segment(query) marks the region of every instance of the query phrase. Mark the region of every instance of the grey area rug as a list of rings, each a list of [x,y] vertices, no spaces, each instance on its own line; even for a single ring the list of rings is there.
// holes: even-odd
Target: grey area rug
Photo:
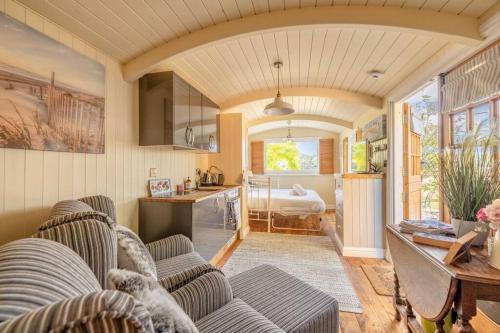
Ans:
[[[332,242],[327,236],[309,236],[251,232],[248,236],[239,246],[221,270],[229,277],[262,264],[270,264],[279,268],[337,299],[341,311],[357,313],[362,313],[362,307],[353,287],[346,274]]]

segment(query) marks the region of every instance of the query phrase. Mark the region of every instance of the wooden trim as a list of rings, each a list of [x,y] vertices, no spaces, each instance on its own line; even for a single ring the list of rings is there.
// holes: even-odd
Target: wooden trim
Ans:
[[[319,139],[319,174],[334,174],[334,138],[329,138],[327,139]]]
[[[361,26],[373,27],[385,31],[409,32],[413,33],[419,32],[425,35],[440,38],[452,42],[473,46],[478,46],[483,40],[480,34],[478,20],[475,18],[428,10],[421,10],[417,8],[409,8],[369,6],[339,6],[325,7],[321,6],[273,11],[255,15],[251,15],[207,27],[168,41],[151,49],[129,61],[122,66],[123,77],[126,81],[131,82],[154,69],[159,63],[175,56],[179,56],[188,51],[205,46],[205,45],[241,35],[272,29],[281,29],[293,26],[314,26],[323,27],[336,26],[340,27]]]
[[[264,174],[264,142],[262,141],[252,141],[251,144],[251,171],[255,174]]]
[[[381,173],[345,173],[347,174],[342,174],[342,178],[347,179],[383,179],[385,178],[385,174]]]
[[[281,88],[280,90],[283,96],[308,96],[329,98],[345,102],[366,105],[374,108],[381,109],[383,108],[383,99],[381,98],[361,93],[357,93],[345,90],[332,88],[308,87],[293,87],[289,88]],[[246,92],[243,94],[232,96],[220,103],[221,110],[225,110],[234,108],[240,105],[263,99],[274,98],[276,94],[276,87],[270,87],[272,88],[262,89]]]

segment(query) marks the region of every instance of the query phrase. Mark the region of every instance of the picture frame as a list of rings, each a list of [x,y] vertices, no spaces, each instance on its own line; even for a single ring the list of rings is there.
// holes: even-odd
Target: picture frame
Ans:
[[[149,187],[150,195],[153,197],[159,197],[168,194],[172,192],[172,185],[171,180],[170,178],[167,178],[163,179],[150,179],[149,182]]]

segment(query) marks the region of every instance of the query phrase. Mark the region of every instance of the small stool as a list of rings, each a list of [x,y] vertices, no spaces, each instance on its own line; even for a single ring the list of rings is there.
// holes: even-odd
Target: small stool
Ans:
[[[339,333],[339,309],[337,301],[332,297],[285,272],[271,265],[262,265],[229,278],[230,283],[233,290],[234,297],[242,300],[286,332],[315,333]]]

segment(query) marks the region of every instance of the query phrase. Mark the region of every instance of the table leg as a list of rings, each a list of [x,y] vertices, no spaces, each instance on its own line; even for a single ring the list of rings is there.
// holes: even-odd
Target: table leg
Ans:
[[[404,304],[402,298],[400,294],[400,289],[399,280],[395,271],[394,269],[394,289],[393,304],[395,311],[395,319],[399,321],[401,321],[401,315],[398,309],[398,305]]]
[[[472,317],[476,315],[476,301],[477,297],[475,285],[466,281],[461,281],[455,302],[455,308],[459,317],[460,333],[471,333],[473,330],[471,325],[469,321]]]
[[[472,331],[472,327],[469,322],[469,319],[470,321],[471,317],[465,317],[461,315],[460,318],[460,326],[459,333],[471,333]]]
[[[435,333],[445,333],[444,326],[444,320],[440,320],[436,322],[435,321],[436,328]]]

